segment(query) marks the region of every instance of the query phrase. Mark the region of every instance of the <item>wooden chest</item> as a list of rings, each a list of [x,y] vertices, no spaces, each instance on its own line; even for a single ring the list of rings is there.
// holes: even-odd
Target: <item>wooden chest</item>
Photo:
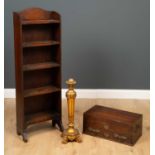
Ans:
[[[90,135],[105,138],[114,141],[133,146],[142,134],[142,115],[140,114],[133,113],[120,110],[118,110],[97,105],[96,105],[84,113],[83,126],[83,133]]]

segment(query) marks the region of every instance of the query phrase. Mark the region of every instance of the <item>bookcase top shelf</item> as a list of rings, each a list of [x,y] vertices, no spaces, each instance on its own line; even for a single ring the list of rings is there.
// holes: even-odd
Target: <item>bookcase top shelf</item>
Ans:
[[[22,21],[22,25],[29,25],[42,24],[57,24],[61,22],[58,20],[48,19],[50,20],[26,20]]]
[[[48,40],[50,41],[33,41],[25,42],[23,43],[23,47],[26,47],[24,48],[29,47],[34,47],[45,46],[58,45],[61,43],[57,41]]]

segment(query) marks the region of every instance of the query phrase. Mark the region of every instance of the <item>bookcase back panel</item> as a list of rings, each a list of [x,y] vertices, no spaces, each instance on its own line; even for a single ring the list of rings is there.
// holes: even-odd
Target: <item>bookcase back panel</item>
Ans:
[[[53,85],[59,87],[60,85],[60,69],[53,69],[55,68],[51,69],[39,70],[34,71],[24,72],[24,89],[28,89],[42,87],[50,85]]]
[[[37,96],[35,96],[27,98],[24,99],[24,106],[25,104],[24,108],[25,114],[31,114],[41,112],[48,111],[52,111],[50,112],[54,111],[52,109],[56,110],[55,109],[56,106],[57,108],[58,101],[60,97],[60,92],[56,92],[56,93],[49,94]]]
[[[26,64],[42,63],[43,62],[55,62],[60,63],[60,54],[58,54],[59,46],[55,45],[55,46],[40,47],[26,48],[23,50],[23,63]]]
[[[23,42],[39,41],[43,41],[54,40],[54,37],[53,32],[51,28],[53,26],[45,25],[36,25],[38,26],[32,25],[28,25],[30,26],[23,26]]]

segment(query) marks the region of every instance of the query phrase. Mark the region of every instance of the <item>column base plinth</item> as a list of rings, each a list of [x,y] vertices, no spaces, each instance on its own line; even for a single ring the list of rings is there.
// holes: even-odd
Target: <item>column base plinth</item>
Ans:
[[[62,137],[63,139],[62,143],[65,144],[69,142],[74,142],[74,141],[79,143],[83,141],[82,140],[80,132],[77,130],[79,129],[69,128],[63,131],[65,132],[62,133]]]

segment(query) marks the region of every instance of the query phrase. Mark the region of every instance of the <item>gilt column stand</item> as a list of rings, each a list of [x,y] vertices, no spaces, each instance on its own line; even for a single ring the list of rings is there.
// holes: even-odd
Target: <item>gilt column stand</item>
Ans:
[[[70,79],[66,81],[66,83],[68,86],[68,91],[66,93],[68,108],[68,118],[69,122],[68,127],[62,134],[63,139],[62,143],[66,144],[66,143],[75,141],[80,143],[81,141],[82,143],[82,139],[80,134],[77,128],[76,130],[74,127],[74,108],[75,104],[76,92],[74,90],[74,86],[76,83],[77,82],[73,79]]]

